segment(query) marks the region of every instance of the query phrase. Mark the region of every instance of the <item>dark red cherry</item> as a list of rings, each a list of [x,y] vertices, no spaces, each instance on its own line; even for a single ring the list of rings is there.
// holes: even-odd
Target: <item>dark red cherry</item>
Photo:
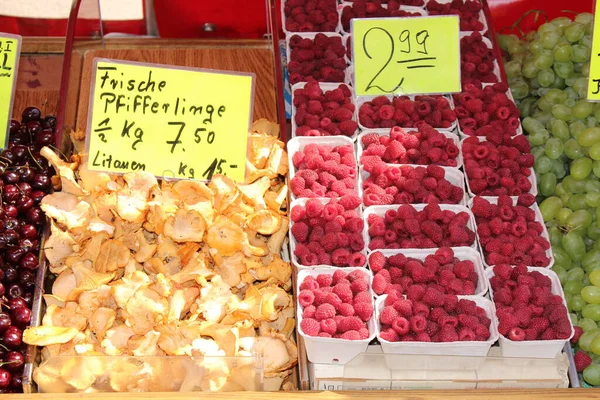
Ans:
[[[30,197],[23,195],[18,198],[15,204],[15,207],[16,205],[18,211],[22,213],[26,213],[29,210],[35,205],[34,201]]]
[[[15,184],[19,182],[19,175],[14,171],[6,171],[3,176],[3,181],[7,184]]]
[[[16,162],[16,157],[14,153],[10,150],[6,150],[8,149],[4,150],[0,154],[0,160],[4,162],[6,162],[12,165],[13,164]]]
[[[14,371],[18,370],[23,367],[24,363],[24,358],[23,354],[17,351],[9,351],[5,359],[6,365],[5,363],[5,368],[10,369],[8,370]]]
[[[41,209],[37,208],[38,207],[33,207],[27,211],[26,218],[27,222],[31,224],[38,225],[42,224],[44,220],[44,215]]]
[[[0,389],[7,389],[9,386],[11,382],[11,375],[9,371],[4,368],[0,368]]]
[[[40,122],[38,121],[30,121],[25,124],[25,125],[29,134],[33,137],[38,134],[42,131],[42,126]]]
[[[9,134],[12,135],[17,134],[21,125],[17,120],[13,119],[10,122]]]
[[[11,310],[11,315],[14,322],[18,325],[22,327],[24,327],[29,324],[29,323],[31,319],[31,310],[26,307],[21,307]]]
[[[23,144],[19,144],[21,145],[15,145],[12,150],[15,156],[17,162],[24,162],[27,157],[29,153],[29,150],[27,146]],[[28,138],[28,135],[24,136]]]
[[[21,298],[12,298],[14,299],[9,299],[8,305],[11,310],[23,307],[27,307],[27,305],[25,301]]]
[[[12,267],[9,267],[4,269],[5,279],[4,277],[5,283],[11,283],[17,280],[18,276],[18,273],[16,269]]]
[[[22,123],[25,123],[31,121],[39,121],[41,118],[41,114],[40,110],[36,107],[31,106],[26,108],[25,108],[23,112],[22,111],[21,119]]]
[[[26,166],[17,167],[15,171],[18,175],[21,182],[30,182],[33,178],[35,174],[32,168],[30,168]]]
[[[56,126],[57,120],[55,116],[53,115],[48,115],[43,119],[43,123],[42,124],[44,128],[50,129],[54,129]]]
[[[12,321],[10,316],[9,313],[5,312],[0,312],[0,334],[3,334],[11,325],[12,327]]]
[[[24,254],[19,263],[19,265],[23,268],[30,270],[34,270],[38,267],[39,263],[38,256],[30,252],[28,252]]]
[[[46,175],[38,173],[39,174],[34,175],[34,176],[31,182],[31,185],[33,189],[42,190],[47,190],[50,188],[51,182],[50,178]]]
[[[32,291],[28,291],[30,292],[26,292],[22,297],[22,298],[25,303],[27,307],[31,309],[33,302],[34,295]]]
[[[23,288],[20,284],[16,283],[12,283],[8,288],[7,292],[7,296],[9,299],[20,298],[25,292]]]
[[[38,235],[38,232],[34,225],[28,224],[21,227],[20,232],[21,237],[27,239],[36,239]]]
[[[15,392],[16,393],[21,393],[23,389],[22,384],[23,386],[23,378],[21,375],[13,374],[11,378],[10,388],[12,388]]]
[[[9,204],[4,206],[4,214],[6,218],[15,218],[18,216],[18,212],[17,208],[13,205]]]
[[[23,249],[18,247],[9,247],[5,252],[5,261],[12,265],[17,265],[26,253],[27,252]]]
[[[14,230],[6,230],[4,233],[5,236],[9,245],[17,245],[20,239],[20,235]]]
[[[36,139],[36,145],[40,148],[44,147],[45,146],[54,145],[55,143],[55,134],[49,129],[43,129],[38,135]]]
[[[14,326],[10,326],[4,333],[2,339],[4,345],[10,349],[15,349],[22,345],[22,334],[21,330]]]
[[[30,196],[32,192],[32,189],[30,184],[22,181],[18,183],[17,186],[21,193],[26,196]],[[30,171],[32,170],[30,169],[29,169]]]

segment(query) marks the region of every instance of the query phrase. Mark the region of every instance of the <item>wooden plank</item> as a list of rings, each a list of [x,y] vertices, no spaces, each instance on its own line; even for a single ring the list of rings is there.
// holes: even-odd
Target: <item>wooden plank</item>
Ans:
[[[62,55],[57,54],[53,55],[22,54],[19,64],[19,69],[17,77],[17,83],[13,108],[13,117],[20,118],[21,111],[28,106],[35,106],[40,108],[44,114],[56,114],[58,106],[59,91],[60,83],[60,76],[62,65]]]
[[[254,102],[254,119],[265,118],[275,121],[277,116],[275,95],[272,52],[263,46],[256,47],[250,46],[216,47],[187,48],[150,48],[91,50],[84,53],[76,128],[85,131],[87,124],[92,63],[94,58],[99,57],[114,59],[154,63],[201,68],[248,72],[256,73],[255,97]],[[235,92],[230,95],[235,96]]]
[[[242,398],[246,400],[260,400],[264,399],[275,400],[308,400],[312,399],[329,400],[375,399],[406,400],[504,400],[508,399],[513,400],[581,400],[600,399],[600,390],[588,389],[517,389],[487,390],[481,389],[479,390],[439,390],[373,391],[321,392],[317,391],[273,392],[266,393],[252,392],[210,393],[210,400]],[[81,399],[90,400],[111,400],[122,399],[125,394],[121,393],[108,393],[104,394],[92,393],[78,394],[24,394],[15,395],[7,394],[3,395],[3,399],[25,400],[54,400],[59,398],[63,400]],[[197,399],[202,393],[127,393],[126,398],[133,400],[156,400],[160,399],[173,400],[186,400]]]

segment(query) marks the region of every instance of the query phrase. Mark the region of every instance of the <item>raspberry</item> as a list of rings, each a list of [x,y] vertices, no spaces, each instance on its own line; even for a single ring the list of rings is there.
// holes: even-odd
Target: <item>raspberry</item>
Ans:
[[[337,325],[334,319],[332,318],[328,318],[330,319],[324,319],[320,321],[320,326],[321,332],[323,332],[327,333],[331,335],[335,334],[337,331]]]
[[[332,318],[336,315],[336,311],[334,306],[330,304],[325,303],[318,306],[315,313],[315,317],[314,318],[319,321],[327,319]]]
[[[582,350],[578,350],[574,355],[573,357],[575,365],[576,371],[580,373],[582,373],[584,369],[591,365],[593,361],[591,357],[583,351]]]
[[[418,333],[425,331],[425,330],[427,326],[427,321],[425,317],[420,315],[415,315],[411,317],[410,318],[410,328],[413,332]]]
[[[406,318],[402,317],[397,317],[392,323],[392,328],[398,335],[402,336],[408,334],[410,330],[410,324],[409,322]]]
[[[510,330],[508,334],[508,338],[513,341],[521,341],[525,340],[525,333],[523,329],[516,327],[515,327]]]
[[[317,281],[311,276],[307,276],[303,281],[299,288],[302,291],[306,290],[311,291],[319,288],[319,285]]]
[[[362,319],[364,321],[368,321],[371,317],[373,314],[373,306],[371,303],[363,302],[361,303],[355,304],[354,308],[355,310],[356,315]]]
[[[477,340],[476,334],[475,333],[471,328],[467,327],[464,327],[459,330],[458,335],[458,340],[461,341],[473,341]]]
[[[380,252],[374,252],[369,255],[369,256],[368,260],[370,269],[375,273],[379,271],[384,268],[386,261],[386,257]]]
[[[359,332],[356,330],[350,330],[345,332],[341,335],[342,340],[343,339],[348,340],[361,340],[361,336]]]
[[[346,316],[341,318],[337,325],[338,332],[343,333],[352,330],[356,331],[360,330],[363,326],[363,322],[359,317],[353,316]]]
[[[332,275],[326,274],[318,274],[316,278],[316,282],[318,283],[319,287],[330,287],[333,279]]]
[[[369,286],[368,282],[364,279],[360,278],[362,279],[357,279],[352,282],[350,287],[353,293],[356,294],[362,292],[368,291],[369,287]]]
[[[578,343],[579,339],[583,333],[583,331],[581,327],[577,326],[573,326],[575,332],[573,336],[570,340],[571,343],[574,344]]]
[[[390,328],[390,329],[383,331],[379,333],[379,338],[389,342],[396,342],[400,341],[400,338],[396,331]]]
[[[442,342],[454,342],[459,340],[459,338],[458,334],[454,328],[447,326],[446,326],[441,329],[439,336],[439,341]]]
[[[310,290],[301,290],[300,294],[298,295],[298,299],[301,306],[303,307],[307,307],[311,305],[313,303],[314,299],[314,293]]]
[[[443,306],[445,297],[444,294],[434,289],[428,288],[423,296],[422,301],[426,304],[433,307],[438,306]]]
[[[303,318],[303,319],[300,324],[301,329],[306,335],[311,336],[318,336],[321,330],[320,323],[316,320],[312,318]]]
[[[382,311],[380,314],[379,318],[381,323],[387,325],[391,325],[395,319],[399,317],[399,313],[395,310],[393,306],[386,306]]]
[[[388,284],[389,283],[381,273],[379,273],[373,278],[372,288],[375,293],[379,295],[383,294]],[[383,272],[386,270],[383,270],[379,272]]]
[[[354,306],[353,308],[352,304],[347,303],[343,303],[339,305],[337,309],[340,315],[345,316],[353,316],[355,313]]]

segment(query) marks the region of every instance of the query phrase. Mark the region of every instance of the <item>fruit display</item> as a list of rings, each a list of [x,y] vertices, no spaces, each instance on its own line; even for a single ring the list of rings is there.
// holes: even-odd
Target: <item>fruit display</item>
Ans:
[[[342,135],[350,137],[356,134],[358,127],[355,116],[355,108],[351,89],[345,84],[336,85],[330,84],[320,84],[316,82],[308,82],[301,88],[296,88],[293,92],[294,113],[293,118],[296,128],[293,136],[329,136]],[[322,90],[327,87],[331,87],[331,90]]]
[[[363,127],[369,129],[392,128],[396,126],[407,128],[418,127],[418,124],[421,120],[435,128],[447,129],[452,128],[456,120],[456,115],[450,102],[445,96],[415,96],[413,100],[407,96],[397,96],[389,99],[387,96],[378,96],[373,99],[365,102],[359,107],[359,124]]]
[[[146,374],[166,373],[141,362],[132,367],[127,357],[107,368],[114,359],[93,356],[161,356],[165,355],[224,356],[263,354],[265,390],[294,387],[290,377],[299,356],[294,342],[295,310],[291,289],[291,266],[279,256],[290,224],[286,215],[287,187],[284,180],[288,167],[283,143],[277,139],[278,127],[263,120],[255,123],[249,137],[247,180],[241,185],[222,175],[215,175],[208,184],[187,180],[158,182],[154,176],[144,171],[119,175],[90,171],[82,161],[83,134],[72,134],[76,153],[67,162],[46,146],[40,152],[58,173],[54,193],[43,198],[40,207],[51,220],[51,234],[44,249],[51,273],[55,275],[51,293],[45,294],[46,309],[41,325],[26,329],[22,335],[25,343],[41,346],[44,361],[56,356],[90,355],[82,358],[64,357],[63,362],[43,364],[34,371],[34,378],[41,391],[77,392],[99,387],[112,391],[176,391],[195,370],[171,371],[149,387]],[[217,358],[198,389],[216,391],[246,390],[255,384]]]
[[[54,172],[44,157],[40,156],[40,150],[43,146],[54,145],[56,120],[54,116],[43,116],[40,110],[34,107],[28,107],[22,112],[21,121],[12,120],[10,124],[8,146],[0,154],[0,190],[2,201],[0,216],[2,220],[0,227],[0,295],[1,299],[0,314],[0,393],[21,392],[24,363],[27,357],[27,348],[22,339],[24,329],[28,327],[32,318],[32,309],[39,266],[39,253],[45,221],[44,214],[40,207],[41,200],[51,189],[51,183]]]
[[[576,333],[573,340],[576,368],[588,385],[600,385],[600,366],[597,362],[600,351],[600,339],[592,345],[600,332],[597,325],[600,320],[600,282],[598,272],[600,226],[598,222],[600,199],[600,160],[598,151],[600,140],[600,125],[597,121],[598,106],[586,100],[592,39],[593,15],[585,13],[570,17],[560,17],[542,24],[538,29],[520,38],[514,35],[499,36],[499,42],[505,53],[505,68],[513,95],[524,118],[522,124],[530,142],[535,159],[534,167],[538,182],[540,210],[547,225],[554,257],[554,268],[564,289],[571,321],[575,327]]]

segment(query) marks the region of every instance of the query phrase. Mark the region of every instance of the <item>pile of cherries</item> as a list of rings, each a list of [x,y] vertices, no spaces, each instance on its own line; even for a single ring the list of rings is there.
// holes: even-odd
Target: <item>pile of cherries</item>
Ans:
[[[37,270],[39,265],[40,242],[45,220],[45,216],[39,206],[42,199],[52,188],[51,180],[54,170],[39,153],[41,147],[55,144],[56,117],[52,116],[42,117],[40,110],[34,107],[28,107],[22,113],[21,122],[12,119],[9,130],[9,142],[6,148],[0,152],[0,197],[2,201],[0,205],[0,393],[17,392],[22,391],[22,378],[25,359],[26,346],[22,341],[22,332],[30,323]]]

